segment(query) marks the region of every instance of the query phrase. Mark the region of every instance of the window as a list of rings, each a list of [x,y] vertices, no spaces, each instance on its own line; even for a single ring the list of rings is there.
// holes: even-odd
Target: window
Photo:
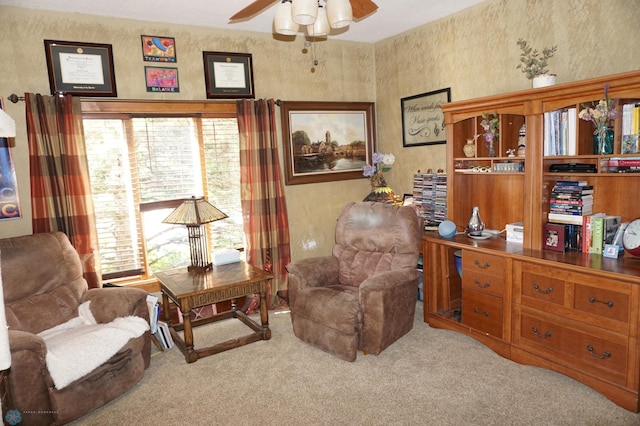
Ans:
[[[97,107],[91,103],[83,105],[84,129],[101,256],[103,279],[130,278],[143,279],[158,271],[190,264],[186,227],[177,225],[163,224],[162,220],[185,198],[203,195],[214,205],[230,217],[207,225],[210,251],[220,248],[240,248],[244,246],[244,238],[240,200],[239,142],[234,103],[224,112],[206,111],[206,104],[174,103],[137,103],[115,102]],[[205,105],[204,111],[197,111],[198,105]],[[159,107],[172,113],[156,111]],[[97,108],[101,111],[86,111]]]

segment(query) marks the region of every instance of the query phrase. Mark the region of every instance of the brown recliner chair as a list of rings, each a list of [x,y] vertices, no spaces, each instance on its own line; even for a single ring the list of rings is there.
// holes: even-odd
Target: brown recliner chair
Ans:
[[[21,424],[36,425],[64,424],[76,419],[120,395],[140,380],[150,362],[150,334],[148,330],[139,337],[130,339],[112,358],[94,370],[60,389],[56,388],[47,368],[46,359],[47,349],[44,340],[36,334],[78,317],[78,305],[90,300],[90,308],[96,323],[108,323],[118,317],[138,316],[150,321],[145,291],[131,288],[105,288],[88,290],[82,271],[80,258],[64,233],[56,232],[0,239],[0,263],[12,363],[9,371],[10,405],[2,408],[19,411],[22,418]]]
[[[331,256],[302,259],[287,265],[290,309],[294,334],[302,340],[348,361],[356,360],[358,349],[370,354],[378,354],[412,329],[418,292],[418,277],[417,264],[421,246],[421,222],[413,208],[373,202],[350,203],[345,206],[337,222],[335,242]]]

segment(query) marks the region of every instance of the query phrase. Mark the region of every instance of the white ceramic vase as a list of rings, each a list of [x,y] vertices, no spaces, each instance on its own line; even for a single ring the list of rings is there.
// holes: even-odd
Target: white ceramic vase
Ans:
[[[532,87],[535,88],[550,86],[555,85],[556,81],[556,75],[554,74],[545,74],[543,75],[539,75],[533,78],[532,81]]]

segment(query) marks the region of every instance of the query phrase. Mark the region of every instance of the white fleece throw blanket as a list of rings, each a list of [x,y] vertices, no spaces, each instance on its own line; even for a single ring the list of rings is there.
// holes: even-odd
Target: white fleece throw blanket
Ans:
[[[37,334],[44,339],[47,348],[46,363],[51,376],[57,389],[61,389],[97,368],[118,352],[130,339],[141,336],[149,327],[148,321],[136,316],[119,317],[108,323],[98,325],[89,308],[90,302],[88,301],[79,306],[79,316],[57,326]]]

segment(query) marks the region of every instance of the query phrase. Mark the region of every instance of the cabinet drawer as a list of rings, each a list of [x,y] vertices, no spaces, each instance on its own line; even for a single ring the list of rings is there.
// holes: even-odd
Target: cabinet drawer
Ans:
[[[463,271],[463,288],[467,288],[471,290],[475,290],[483,293],[492,294],[496,296],[502,297],[504,288],[504,278],[480,273],[474,270]]]
[[[504,277],[505,261],[503,257],[467,250],[463,250],[462,260],[463,276],[465,271],[474,271],[489,275]]]
[[[520,331],[521,343],[527,346],[537,347],[539,351],[551,356],[567,366],[574,368],[582,368],[605,379],[622,385],[626,384],[626,377],[628,350],[628,338],[611,333],[609,338],[600,336],[595,336],[586,330],[582,331],[558,324],[552,321],[539,318],[533,315],[522,314],[521,318]]]
[[[472,290],[462,289],[462,323],[478,331],[489,334],[502,339],[503,323],[503,303],[502,299],[489,295],[479,293]]]
[[[522,295],[528,297],[554,304],[560,305],[564,305],[565,284],[564,280],[530,272],[524,271],[522,274]]]
[[[625,323],[629,322],[629,295],[605,289],[576,284],[574,304],[575,309],[606,318],[611,319]]]

